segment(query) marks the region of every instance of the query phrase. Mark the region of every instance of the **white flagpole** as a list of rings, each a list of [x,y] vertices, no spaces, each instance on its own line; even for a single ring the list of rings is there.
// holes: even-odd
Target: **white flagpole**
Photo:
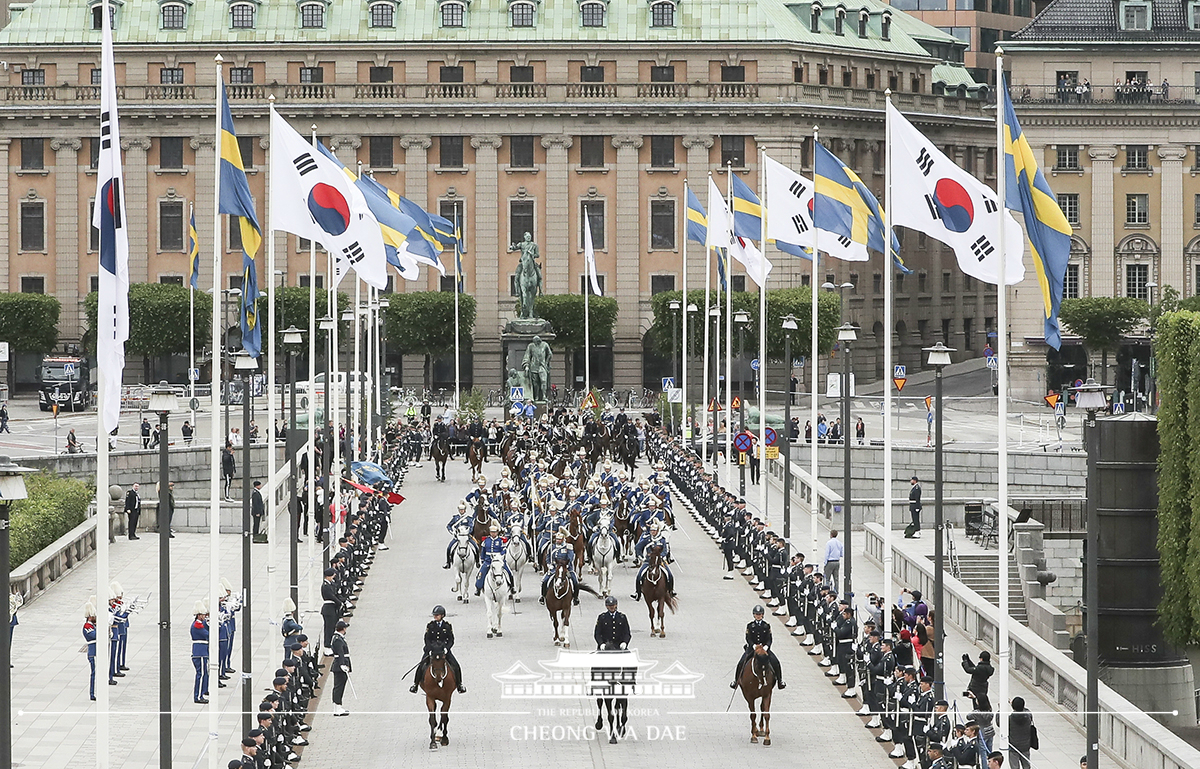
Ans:
[[[591,265],[587,263],[587,249],[586,244],[590,243],[590,220],[585,207],[583,225],[584,229],[583,236],[585,243],[585,274],[584,299],[585,352],[584,356],[585,364],[585,393],[591,393],[590,362],[590,299],[591,287],[590,283]]]
[[[194,305],[195,289],[192,285],[191,274],[194,268],[189,264],[189,337],[190,341],[189,350],[189,367],[188,371],[189,387],[189,410],[191,401],[195,399],[195,378],[193,374],[195,366],[195,326]],[[190,205],[189,228],[194,221],[194,203]],[[191,426],[195,429],[195,411],[191,409]],[[197,248],[199,248],[197,231]],[[198,266],[198,252],[197,254],[197,268]]]
[[[1003,535],[998,544],[998,577],[1000,591],[998,657],[999,696],[996,735],[997,751],[1007,745],[1007,724],[1004,713],[1008,706],[1009,690],[1009,571],[1007,543],[1010,532],[1010,522],[1008,516],[1008,423],[1007,414],[1008,348],[1005,233],[1005,216],[998,217],[998,273],[1000,277],[997,283],[997,343],[995,348],[998,359],[998,467],[999,480],[997,520]],[[1007,165],[1005,136],[1004,97],[1002,92],[997,99],[997,156],[999,163],[997,171],[998,196],[1002,210],[1006,205],[1006,169]],[[1006,87],[1003,71],[1003,50],[997,47],[997,81],[1001,89]]]
[[[688,226],[688,216],[689,186],[686,178],[684,184],[683,226],[681,231],[682,237],[682,295],[681,299],[682,325],[681,383],[682,393],[680,426],[681,424],[680,437],[686,441],[688,430],[688,310],[687,257],[689,240],[687,236]],[[673,406],[668,399],[668,408],[673,410]]]
[[[373,445],[377,445],[382,435],[382,424],[380,423],[382,391],[382,370],[380,354],[381,349],[380,304],[379,289],[371,287],[372,333],[372,359],[374,392],[375,396],[371,422],[374,429],[372,439]],[[457,412],[458,404],[456,393],[455,408]]]
[[[347,456],[347,462],[352,463],[357,459],[362,460],[359,453],[361,420],[362,387],[361,380],[361,295],[362,281],[354,271],[355,290],[354,305],[354,364],[353,371],[348,377],[348,385],[351,389],[347,392],[352,408],[348,428],[352,437]]]
[[[890,110],[884,110],[889,113],[885,125],[885,154],[886,158],[884,239],[885,243],[884,272],[884,345],[885,373],[893,371],[894,355],[892,332],[894,326],[893,307],[893,278],[894,268],[891,255],[892,177],[892,147]],[[891,601],[893,566],[892,539],[892,523],[893,519],[892,500],[893,469],[892,462],[892,388],[887,386],[885,378],[883,408],[884,438],[883,461],[883,572],[882,595],[887,601]],[[945,620],[940,606],[935,608],[939,622]],[[849,424],[843,426],[844,439],[849,440]],[[891,104],[891,89],[885,89],[886,103]],[[938,649],[939,655],[944,650]]]
[[[455,212],[454,280],[454,336],[455,386],[454,401],[456,413],[459,407],[461,386],[460,356],[461,358],[459,337],[460,327],[460,286],[461,278],[459,269],[460,255],[459,241],[460,225],[457,206]]]
[[[725,257],[726,289],[725,330],[725,404],[726,424],[725,457],[726,483],[732,485],[732,433],[734,429],[732,403],[732,308],[732,253],[727,249]],[[727,191],[726,206],[731,230],[736,231],[733,219],[732,190],[732,165],[727,163]],[[718,384],[718,394],[720,389]]]
[[[268,452],[267,485],[269,489],[269,500],[267,505],[268,523],[268,556],[267,561],[268,583],[268,616],[273,620],[280,616],[281,605],[277,598],[276,560],[278,551],[276,546],[277,534],[276,523],[278,490],[273,484],[277,472],[275,423],[278,405],[275,390],[277,361],[276,340],[277,335],[275,307],[276,284],[275,277],[276,262],[275,243],[275,230],[273,226],[267,226],[268,310],[269,331],[267,377],[268,417],[265,427],[268,431]],[[291,531],[291,516],[288,515],[289,547],[297,532]],[[270,195],[269,163],[266,189]],[[290,597],[290,569],[288,593]],[[290,461],[295,462],[295,457],[289,457]],[[289,498],[289,511],[292,502]]]
[[[711,441],[715,441],[715,421],[718,415],[713,411],[714,427],[711,438],[707,429],[709,400],[709,385],[710,329],[712,325],[709,320],[711,301],[712,263],[712,249],[705,245],[705,279],[703,325],[702,388],[701,407],[701,451],[702,467],[708,458],[708,446]]]
[[[766,339],[767,328],[766,319],[767,306],[766,301],[766,283],[768,274],[765,268],[767,260],[767,240],[766,236],[767,214],[764,163],[765,147],[759,145],[758,167],[761,228],[760,232],[761,260],[760,268],[763,273],[763,280],[759,287],[759,354],[758,387],[759,433],[758,447],[759,457],[759,487],[760,507],[765,521],[769,520],[769,513],[767,507],[767,489],[770,478],[764,480],[761,476],[766,469],[766,443],[765,439],[766,421],[765,409],[766,405],[767,368]],[[784,430],[785,440],[787,427],[785,424]]]
[[[315,442],[316,430],[316,390],[315,385],[317,348],[316,297],[316,246],[315,241],[310,240],[309,267],[309,299],[308,312],[309,316],[308,333],[309,346],[308,365],[308,385],[306,389],[308,403],[307,412],[308,419],[307,434],[307,508],[311,526],[310,535],[307,539],[307,553],[309,568],[309,577],[307,584],[306,608],[310,612],[315,606],[315,587],[317,572],[315,557],[315,541],[318,529],[323,518],[316,514],[316,486],[319,473],[316,464]],[[320,645],[314,644],[314,649]]]
[[[811,291],[810,302],[811,343],[809,364],[811,369],[810,415],[809,423],[810,439],[809,447],[810,455],[810,480],[812,492],[810,496],[810,512],[811,534],[814,558],[820,560],[818,521],[819,505],[817,504],[816,485],[818,481],[818,432],[817,428],[818,412],[817,400],[819,389],[818,308],[818,295],[819,225],[816,219],[817,210],[815,204],[819,176],[815,172],[815,161],[819,139],[819,127],[813,126],[814,199],[813,246],[810,287]]]
[[[332,350],[331,374],[326,384],[326,388],[332,388],[331,409],[332,415],[332,462],[327,486],[328,492],[325,502],[327,508],[323,514],[323,520],[329,520],[329,530],[326,535],[331,539],[325,540],[325,547],[336,541],[337,533],[336,522],[331,516],[328,506],[333,503],[335,511],[338,507],[337,503],[340,497],[342,441],[339,437],[338,418],[341,412],[340,405],[341,389],[339,385],[340,360],[339,349],[339,326],[341,321],[338,304],[338,292],[336,282],[336,261],[331,251],[328,255],[330,281],[329,296],[330,315],[334,320],[331,340]],[[349,390],[345,395],[349,399]],[[330,419],[331,415],[326,415],[326,419]]]
[[[214,221],[212,238],[213,254],[213,295],[211,329],[211,367],[210,420],[211,437],[210,466],[210,507],[209,511],[210,559],[209,609],[212,615],[219,615],[220,575],[221,448],[222,444],[221,415],[219,386],[223,356],[220,335],[221,305],[222,300],[221,277],[222,270],[220,200],[222,111],[220,92],[223,82],[222,57],[219,53],[216,58],[217,107],[215,113],[215,134],[216,146],[213,183]],[[217,677],[211,673],[219,669],[213,662],[212,643],[208,660],[208,675],[210,680],[208,721],[210,744],[208,748],[210,769],[218,769],[220,752],[217,745],[220,733]],[[218,629],[209,622],[210,642]]]

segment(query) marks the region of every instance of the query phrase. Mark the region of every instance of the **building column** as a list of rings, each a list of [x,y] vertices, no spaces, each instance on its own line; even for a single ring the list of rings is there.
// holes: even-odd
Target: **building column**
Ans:
[[[55,261],[56,267],[55,293],[60,302],[59,330],[60,338],[81,339],[79,269],[83,251],[80,247],[79,200],[79,179],[77,154],[82,145],[80,139],[71,137],[51,139],[50,145],[55,154],[55,222],[54,249],[58,257]]]
[[[1114,191],[1113,162],[1117,155],[1117,148],[1112,146],[1090,147],[1092,190],[1092,207],[1090,241],[1091,250],[1090,289],[1080,293],[1084,295],[1107,297],[1116,295],[1117,278],[1115,274]]]
[[[1169,285],[1175,287],[1182,295],[1186,293],[1184,246],[1183,160],[1187,153],[1186,147],[1177,145],[1167,145],[1159,148],[1157,152],[1162,164],[1161,175],[1162,194],[1161,239],[1158,269],[1158,275],[1153,277],[1160,287],[1159,298],[1162,289]],[[1177,201],[1173,206],[1167,201]]]
[[[130,238],[129,247],[129,278],[131,283],[149,282],[150,227],[148,222],[152,215],[147,197],[147,154],[152,142],[147,137],[130,137],[121,139],[121,148],[125,150],[124,169],[126,209],[129,232],[141,234]]]
[[[212,266],[213,240],[215,235],[211,229],[216,202],[214,198],[215,150],[214,138],[210,134],[191,138],[189,144],[195,153],[195,163],[194,206],[198,238],[201,244],[198,284],[201,290],[210,288],[213,284],[213,276],[208,273]],[[217,286],[221,289],[226,288],[223,278],[218,277]],[[221,301],[219,297],[214,297],[214,301]],[[224,251],[222,247],[222,262],[224,259]],[[283,234],[285,241],[288,236]]]
[[[638,150],[643,144],[643,137],[634,133],[614,136],[611,141],[617,152],[615,196],[612,219],[616,223],[614,245],[619,267],[616,272],[614,297],[625,312],[618,313],[614,336],[614,388],[633,388],[640,391],[643,381],[642,363],[643,351],[640,332],[640,261],[642,250],[640,239],[641,228],[639,215],[641,206],[638,159]],[[577,216],[573,215],[569,220],[573,229]]]
[[[330,138],[330,148],[341,162],[353,172],[357,173],[357,151],[362,145],[362,137],[351,135],[337,135]]]
[[[540,143],[546,150],[546,167],[545,222],[572,222],[568,188],[568,150],[573,144],[573,136],[564,134],[543,136]],[[546,226],[545,231],[547,257],[544,261],[545,276],[544,285],[547,294],[561,294],[572,293],[570,248],[571,230],[569,226]]]
[[[16,244],[10,242],[10,218],[9,214],[10,184],[9,154],[12,138],[0,138],[0,215],[0,247],[7,255],[17,252]],[[11,263],[10,258],[0,259],[0,291],[15,292],[19,290],[19,286],[11,285]]]
[[[494,198],[487,202],[476,196],[474,254],[475,295],[477,306],[473,348],[474,383],[484,389],[502,386],[505,380],[500,331],[499,301],[501,284],[507,286],[507,274],[502,274],[499,263],[500,245],[499,201]],[[475,164],[475,190],[489,191],[498,190],[498,152],[502,138],[498,135],[474,135],[469,142],[476,151]]]
[[[433,143],[429,135],[406,135],[399,138],[400,146],[405,150],[404,189],[404,196],[420,205],[424,206],[428,193],[428,151]]]

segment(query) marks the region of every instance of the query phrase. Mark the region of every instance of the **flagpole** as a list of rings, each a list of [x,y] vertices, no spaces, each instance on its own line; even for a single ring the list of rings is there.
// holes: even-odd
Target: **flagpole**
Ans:
[[[361,425],[361,416],[360,412],[362,399],[361,368],[361,294],[362,282],[355,270],[354,275],[355,286],[354,305],[354,362],[353,371],[348,376],[348,406],[353,403],[348,422],[351,439],[347,449],[347,462],[352,464],[357,459],[361,459],[359,452],[359,441]]]
[[[810,518],[813,555],[816,560],[820,558],[818,523],[819,508],[815,491],[818,483],[818,432],[817,428],[818,412],[817,404],[819,380],[818,317],[818,295],[819,225],[816,220],[817,208],[816,204],[819,181],[819,175],[815,173],[815,162],[819,137],[819,126],[813,126],[814,205],[813,212],[813,246],[810,287],[810,317],[811,343],[809,364],[811,368],[810,417],[809,421],[810,449]]]
[[[277,360],[276,343],[277,331],[275,273],[276,268],[275,229],[270,224],[267,228],[268,304],[267,318],[269,325],[267,389],[269,418],[265,427],[269,430],[268,439],[267,487],[269,491],[268,514],[268,556],[267,561],[268,583],[268,615],[272,620],[279,616],[280,605],[277,601],[277,587],[276,564],[277,553],[276,542],[277,489],[274,484],[277,465],[275,423],[277,412],[277,402],[275,390]],[[297,532],[291,530],[291,518],[289,514],[289,553],[293,546]],[[295,463],[295,457],[290,455],[285,445],[285,452],[290,462]],[[269,177],[265,185],[269,196],[270,184]],[[289,499],[289,511],[294,501]],[[249,590],[250,586],[245,584],[243,590]],[[274,99],[272,95],[269,100],[273,105]]]
[[[322,517],[316,514],[316,489],[318,474],[316,463],[315,441],[316,431],[316,390],[315,385],[317,341],[316,302],[316,245],[314,240],[310,240],[309,266],[308,339],[310,344],[308,358],[307,415],[307,511],[312,520],[310,534],[307,539],[307,551],[309,578],[307,582],[307,593],[305,605],[310,613],[315,606],[315,585],[317,571],[315,557],[315,541]],[[319,644],[314,644],[314,648],[319,648]]]
[[[732,255],[727,248],[725,259],[726,284],[725,333],[725,381],[726,401],[725,405],[726,421],[725,457],[726,475],[726,482],[732,485],[732,432],[733,428],[732,393],[732,282]],[[732,170],[731,163],[726,163],[727,185],[726,204],[730,229],[735,232],[732,198]],[[718,394],[720,389],[718,384]]]
[[[342,442],[338,435],[337,415],[341,412],[339,407],[341,392],[339,384],[340,372],[339,329],[341,320],[338,305],[338,292],[336,282],[336,261],[332,252],[328,252],[330,282],[329,297],[330,315],[333,319],[331,375],[326,383],[327,392],[331,387],[333,396],[331,411],[333,415],[331,441],[333,451],[330,477],[327,482],[328,493],[325,502],[326,506],[334,505],[323,513],[323,518],[328,516],[329,525],[325,545],[327,547],[336,541],[336,521],[332,512],[338,509],[340,496]],[[348,390],[345,397],[349,398]]]
[[[587,284],[584,288],[585,310],[584,315],[585,337],[585,393],[591,393],[590,362],[590,320],[591,266],[587,263],[587,254],[585,249],[585,268]],[[590,238],[590,220],[585,207],[583,221],[585,244]]]
[[[688,423],[688,341],[688,321],[689,307],[687,282],[688,226],[688,201],[690,200],[688,180],[684,179],[684,199],[682,237],[682,295],[681,299],[682,323],[682,336],[683,344],[681,358],[682,368],[680,385],[682,389],[680,428],[680,438],[685,441],[686,446],[689,432]],[[668,396],[668,408],[673,409]]]
[[[221,493],[220,484],[222,432],[220,422],[219,385],[223,355],[220,337],[220,316],[222,297],[220,281],[222,269],[220,204],[222,109],[221,89],[223,85],[222,56],[218,53],[215,57],[217,91],[215,117],[215,151],[213,193],[214,209],[213,242],[213,290],[210,367],[211,371],[210,414],[211,441],[210,460],[210,507],[209,511],[210,561],[209,607],[210,613],[215,610],[219,620],[220,527]],[[216,744],[220,734],[217,677],[210,675],[214,669],[211,645],[208,660],[208,673],[211,683],[209,693],[209,769],[218,769],[220,752]],[[210,640],[216,629],[209,622]]]
[[[998,547],[998,576],[1000,592],[998,656],[999,700],[997,704],[999,714],[996,725],[997,751],[1008,744],[1007,723],[1003,714],[1008,704],[1009,690],[1009,576],[1007,543],[1010,530],[1008,511],[1008,416],[1007,412],[1008,350],[1005,223],[1003,208],[1006,204],[1006,177],[1007,161],[1005,141],[1004,94],[999,92],[997,100],[997,157],[999,162],[997,172],[998,197],[1002,207],[1001,216],[997,217],[998,225],[997,336],[996,352],[998,359],[998,469],[999,480],[997,520],[1004,534]],[[1003,50],[997,46],[996,55],[998,90],[1006,87],[1003,71]]]
[[[764,164],[765,147],[760,144],[758,154],[760,214],[760,246],[760,268],[763,274],[763,280],[759,287],[759,344],[758,395],[759,417],[759,479],[760,505],[765,520],[769,520],[769,512],[767,508],[767,491],[769,480],[765,481],[760,477],[766,468],[766,442],[765,438],[766,422],[766,400],[765,396],[767,380],[766,313],[766,281],[769,274],[766,270],[767,254],[767,211]],[[785,440],[787,433],[787,424],[784,428]],[[784,547],[791,547],[787,542]]]
[[[708,455],[707,450],[710,440],[715,441],[715,421],[718,415],[713,411],[714,429],[710,438],[707,427],[709,400],[709,367],[710,345],[710,329],[713,324],[709,322],[709,314],[711,305],[712,249],[705,244],[705,280],[703,326],[702,386],[701,411],[702,427],[700,431],[701,443],[701,456],[702,464],[707,461]]]
[[[459,337],[460,323],[460,286],[461,276],[459,271],[460,251],[460,242],[459,238],[460,226],[457,206],[455,206],[455,233],[454,286],[454,345],[455,375],[455,388],[454,401],[456,413],[459,407],[461,387],[460,356],[461,358]]]
[[[886,157],[884,231],[885,250],[884,281],[884,372],[893,371],[894,355],[892,332],[894,326],[893,305],[893,279],[894,268],[891,255],[892,209],[892,123],[889,110],[885,109],[885,153]],[[892,542],[893,533],[892,486],[893,478],[892,455],[892,388],[887,386],[885,378],[883,408],[884,436],[883,461],[883,555],[882,594],[889,602],[892,594],[893,563]],[[944,621],[943,607],[937,606],[938,622]],[[885,90],[886,104],[891,105],[891,88]],[[844,439],[849,440],[849,424],[843,426]],[[935,653],[943,655],[945,650],[938,648]]]
[[[189,383],[189,408],[191,412],[191,422],[193,429],[195,425],[195,410],[191,408],[191,403],[195,397],[195,379],[193,372],[195,365],[195,326],[194,305],[195,287],[192,282],[192,275],[189,275],[189,369],[188,373]],[[196,246],[197,252],[195,265],[189,265],[189,273],[198,272],[198,245],[198,232]],[[194,223],[194,203],[191,203],[189,211],[189,227]]]

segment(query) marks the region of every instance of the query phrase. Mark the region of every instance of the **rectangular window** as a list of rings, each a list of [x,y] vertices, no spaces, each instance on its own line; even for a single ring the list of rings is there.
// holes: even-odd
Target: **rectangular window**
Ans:
[[[463,144],[463,136],[440,136],[439,141],[439,165],[444,168],[464,168]]]
[[[254,83],[254,70],[250,67],[231,67],[229,71],[229,81],[231,85],[248,85]]]
[[[1200,228],[1200,194],[1196,194],[1194,197],[1194,227]]]
[[[525,233],[529,233],[536,242],[537,234],[535,227],[535,202],[531,200],[510,200],[509,205],[509,226],[510,242],[517,243],[523,240]]]
[[[1140,226],[1149,224],[1148,198],[1148,194],[1126,194],[1126,226]]]
[[[510,149],[510,166],[516,168],[533,168],[535,164],[534,155],[534,136],[520,135],[509,137]]]
[[[370,26],[373,28],[394,28],[394,17],[395,5],[391,2],[378,2],[373,4],[369,7],[370,13]]]
[[[1080,297],[1080,286],[1079,265],[1068,263],[1064,277],[1063,294],[1063,299],[1075,299]]]
[[[159,201],[159,251],[182,251],[184,244],[184,206],[182,201]]]
[[[1124,30],[1144,31],[1150,29],[1150,3],[1137,3],[1127,2],[1123,4],[1122,22],[1122,26]]]
[[[460,2],[444,2],[441,6],[441,22],[443,27],[460,28],[464,26],[465,18],[465,5]]]
[[[583,27],[604,27],[607,7],[605,3],[598,0],[589,0],[581,5],[581,23]]]
[[[1127,297],[1144,300],[1149,300],[1149,289],[1147,285],[1149,281],[1149,264],[1126,264],[1126,284],[1125,288]]]
[[[250,29],[254,28],[255,5],[250,2],[240,2],[230,7],[231,17],[231,27],[234,29]]]
[[[21,293],[32,294],[45,294],[45,278],[41,276],[22,276],[20,280]]]
[[[91,252],[98,252],[99,248],[99,242],[100,234],[99,229],[92,224],[95,208],[95,199],[89,201],[88,210],[88,220],[87,218],[89,233],[88,250]]]
[[[323,84],[323,67],[301,67],[299,71],[300,84]]]
[[[321,3],[309,3],[301,6],[301,24],[302,28],[311,29],[319,29],[324,27],[324,16],[325,6]]]
[[[591,290],[589,277],[586,273],[579,276],[579,286],[580,294],[584,294]],[[606,276],[602,274],[597,274],[597,283],[602,295],[606,294]]]
[[[951,342],[951,318],[943,318],[941,323],[942,327],[942,338],[944,345],[952,347]]]
[[[667,2],[656,2],[651,7],[651,26],[656,28],[671,27],[675,26],[675,2],[665,1]]]
[[[731,292],[746,293],[746,277],[743,273],[742,275],[732,275],[730,280]]]
[[[89,291],[93,293],[98,292],[99,284],[99,279],[98,275],[90,275],[89,278]]]
[[[531,66],[520,66],[514,65],[510,67],[510,83],[534,83],[534,68]]]
[[[676,243],[675,200],[653,200],[650,207],[650,246],[652,250],[674,250]]]
[[[581,201],[579,238],[580,248],[583,249],[583,233],[582,226],[585,212],[591,228],[593,247],[596,252],[606,249],[605,236],[605,201],[591,200],[592,201]]]
[[[160,275],[159,279],[159,283],[165,285],[177,285],[182,286],[184,279],[182,275]]]
[[[1055,170],[1079,170],[1079,150],[1077,146],[1065,147],[1061,146],[1056,149],[1056,159]]]
[[[457,223],[458,228],[460,233],[459,237],[463,250],[466,251],[467,233],[467,222],[465,208],[465,201],[460,199],[453,200],[443,200],[439,201],[439,214],[446,219],[453,223]],[[453,272],[453,269],[448,266],[448,272]]]
[[[654,295],[661,293],[675,290],[675,275],[651,275],[651,294]]]
[[[256,141],[256,137],[248,136],[238,136],[238,143],[240,155],[244,169],[250,169],[254,167],[254,145]]]
[[[311,275],[303,274],[298,276],[298,287],[309,288],[312,282]],[[324,275],[318,274],[316,277],[316,289],[324,289]]]
[[[238,274],[228,276],[228,288],[233,289],[241,289],[243,286],[243,275]]]
[[[873,294],[883,294],[883,276],[880,272],[873,273],[872,288]]]
[[[90,85],[102,85],[102,70],[99,68],[92,68],[90,72]]]
[[[598,168],[605,166],[605,136],[586,135],[580,137],[580,166],[587,168]]]
[[[21,151],[21,159],[20,161],[22,170],[44,170],[45,166],[45,140],[41,138],[22,138],[20,143]]]
[[[654,135],[650,137],[651,151],[651,167],[658,168],[673,168],[675,164],[675,136]]]
[[[464,83],[464,67],[460,66],[441,66],[439,70],[439,83]]]
[[[445,293],[453,293],[455,290],[455,280],[452,270],[448,269],[448,273],[443,276],[439,276],[439,291]]]
[[[894,276],[894,284],[895,294],[899,295],[904,292],[905,274],[897,272]]]
[[[46,81],[45,74],[45,69],[23,69],[21,72],[21,84],[24,86],[44,86]]]
[[[730,83],[740,83],[745,82],[745,67],[742,65],[731,66],[727,65],[721,65],[721,82]]]
[[[232,224],[225,228],[228,245],[228,251],[234,253],[241,252],[243,246],[242,233],[240,225],[235,226]]]
[[[746,165],[745,136],[737,136],[721,135],[721,164],[724,166],[731,166],[735,168],[744,168]]]
[[[584,83],[603,83],[605,80],[605,66],[589,66],[583,65],[580,69],[580,81]]]
[[[1147,145],[1127,145],[1126,152],[1126,164],[1125,168],[1128,170],[1148,170],[1149,166],[1149,151]]]
[[[942,276],[942,293],[947,294],[952,292],[952,273],[949,271],[943,271]]]
[[[923,294],[928,293],[927,278],[927,274],[924,270],[918,273],[918,293]]]
[[[1076,193],[1061,193],[1057,195],[1058,205],[1069,223],[1073,226],[1080,226],[1080,220],[1079,195]]]
[[[184,29],[185,15],[185,9],[182,4],[174,4],[163,5],[161,17],[163,30],[179,30]]]
[[[159,168],[164,169],[180,170],[184,168],[184,139],[180,137],[161,137],[159,141]]]
[[[801,286],[806,287],[810,286],[811,282],[811,277],[808,273],[801,275]]]
[[[182,85],[184,81],[184,72],[183,68],[171,67],[165,67],[160,70],[160,84],[165,85]]]
[[[369,83],[389,83],[393,82],[393,67],[389,66],[371,66],[369,69]]]
[[[674,66],[652,66],[650,70],[650,82],[655,83],[675,83],[675,70]]]
[[[40,201],[29,201],[20,203],[20,239],[22,251],[45,251],[45,203]]]
[[[975,280],[972,276],[968,275],[963,275],[963,291],[969,293],[975,291]]]
[[[967,350],[974,350],[973,323],[973,318],[964,318],[962,323],[964,338],[964,348]]]
[[[371,136],[369,140],[369,164],[371,168],[377,169],[390,168],[394,166],[394,138],[390,136]]]
[[[991,5],[992,13],[1008,15],[1009,11],[1009,0],[992,0]]]
[[[528,28],[535,26],[535,15],[534,4],[531,2],[517,2],[510,5],[510,22],[512,27]]]

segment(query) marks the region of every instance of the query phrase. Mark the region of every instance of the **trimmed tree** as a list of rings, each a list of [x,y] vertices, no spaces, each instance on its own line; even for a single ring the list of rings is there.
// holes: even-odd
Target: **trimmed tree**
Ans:
[[[418,292],[389,294],[385,328],[389,349],[405,354],[424,355],[423,378],[425,388],[431,387],[432,358],[454,352],[454,292],[420,291]],[[472,295],[459,294],[459,341],[463,349],[469,349],[472,342],[472,329],[476,314],[476,301]]]
[[[153,363],[158,357],[188,353],[191,337],[189,321],[190,301],[188,287],[179,285],[154,283],[130,284],[129,297],[129,339],[126,345],[127,353],[143,356],[143,377],[146,382],[154,381]],[[210,337],[212,296],[202,291],[196,291],[194,313],[196,350],[204,349]],[[94,291],[84,299],[88,325],[84,340],[85,347],[91,355],[95,353],[98,295]]]
[[[61,306],[58,299],[51,295],[20,293],[0,294],[0,341],[9,343],[10,353],[47,353],[57,345],[58,336],[57,328]],[[14,383],[14,364],[11,357],[7,366],[10,394]]]
[[[582,294],[539,295],[535,301],[535,316],[549,321],[556,338],[552,346],[570,354],[566,355],[566,379],[568,383],[574,382],[573,353],[585,347],[584,298]],[[592,344],[611,342],[618,311],[617,301],[610,297],[591,296],[588,300],[588,317]]]
[[[1059,317],[1066,329],[1082,338],[1089,357],[1100,351],[1102,359],[1101,384],[1107,383],[1108,354],[1117,350],[1123,337],[1145,322],[1149,313],[1149,306],[1145,301],[1127,297],[1089,297],[1065,300],[1061,303]]]

